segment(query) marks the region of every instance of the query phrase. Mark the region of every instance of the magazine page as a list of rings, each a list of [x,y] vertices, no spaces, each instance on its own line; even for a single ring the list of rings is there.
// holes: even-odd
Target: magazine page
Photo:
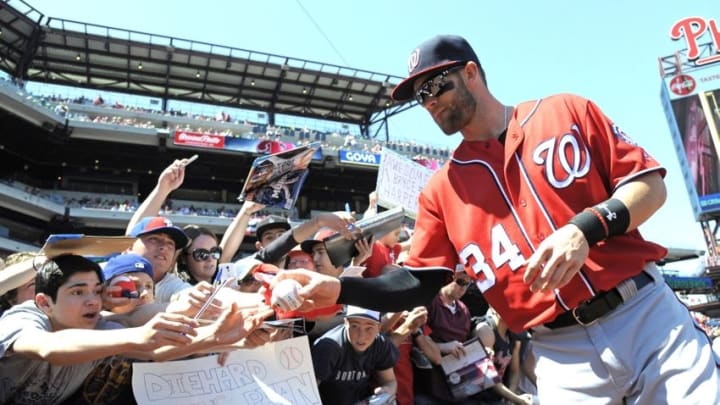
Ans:
[[[500,381],[499,376],[490,356],[480,342],[476,339],[472,339],[464,344],[465,351],[466,355],[461,358],[456,358],[452,355],[447,355],[441,358],[441,366],[446,375],[449,388],[455,398],[464,398],[491,387]]]
[[[255,158],[238,200],[243,201],[250,200],[267,206],[289,210],[293,208],[309,171],[308,167],[319,144],[315,143],[279,153]]]

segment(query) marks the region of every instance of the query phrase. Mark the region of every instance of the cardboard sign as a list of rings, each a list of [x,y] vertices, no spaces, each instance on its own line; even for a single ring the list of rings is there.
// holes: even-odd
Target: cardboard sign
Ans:
[[[376,188],[378,196],[378,204],[386,208],[403,207],[407,216],[415,219],[418,208],[418,196],[433,173],[431,170],[409,159],[389,150],[383,149],[381,155],[381,162],[378,171],[377,183]]]
[[[41,251],[46,256],[50,258],[56,257],[63,254],[72,254],[85,256],[104,257],[120,253],[131,247],[136,238],[127,236],[96,236],[80,234],[54,234],[49,236]]]
[[[169,405],[210,404],[216,405],[227,404],[251,404],[255,405],[272,404],[302,405],[321,404],[307,338],[304,336],[296,338],[270,343],[254,349],[238,350],[231,353],[224,367],[218,364],[216,355],[206,356],[194,359],[169,362],[151,363],[134,363],[132,383],[134,395],[139,404]]]

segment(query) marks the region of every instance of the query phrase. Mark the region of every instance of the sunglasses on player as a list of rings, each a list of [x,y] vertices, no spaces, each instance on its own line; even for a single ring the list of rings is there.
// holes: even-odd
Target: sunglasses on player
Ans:
[[[190,253],[194,260],[199,262],[208,260],[209,259],[219,260],[222,254],[222,249],[219,247],[214,247],[209,250],[207,249],[199,248],[194,250]]]
[[[447,79],[447,75],[464,68],[464,65],[460,65],[446,70],[424,82],[415,92],[415,99],[420,105],[424,105],[430,97],[437,98],[446,92],[453,89],[455,85],[453,82]]]

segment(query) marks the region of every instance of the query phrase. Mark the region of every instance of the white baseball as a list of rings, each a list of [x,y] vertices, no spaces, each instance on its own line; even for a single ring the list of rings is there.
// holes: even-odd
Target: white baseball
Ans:
[[[291,279],[287,279],[279,282],[272,291],[271,300],[271,305],[279,308],[284,311],[291,311],[299,308],[302,303],[302,300],[299,296],[299,289],[302,287],[300,283]]]

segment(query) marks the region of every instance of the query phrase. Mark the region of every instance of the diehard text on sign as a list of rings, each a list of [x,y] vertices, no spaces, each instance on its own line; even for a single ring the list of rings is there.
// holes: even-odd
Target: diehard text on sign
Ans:
[[[251,350],[238,350],[231,353],[224,366],[219,366],[216,355],[181,361],[152,363],[134,363],[132,384],[135,397],[139,404],[171,405],[202,404],[249,404],[258,405],[269,404],[310,405],[321,404],[307,338],[305,336],[267,344]]]

